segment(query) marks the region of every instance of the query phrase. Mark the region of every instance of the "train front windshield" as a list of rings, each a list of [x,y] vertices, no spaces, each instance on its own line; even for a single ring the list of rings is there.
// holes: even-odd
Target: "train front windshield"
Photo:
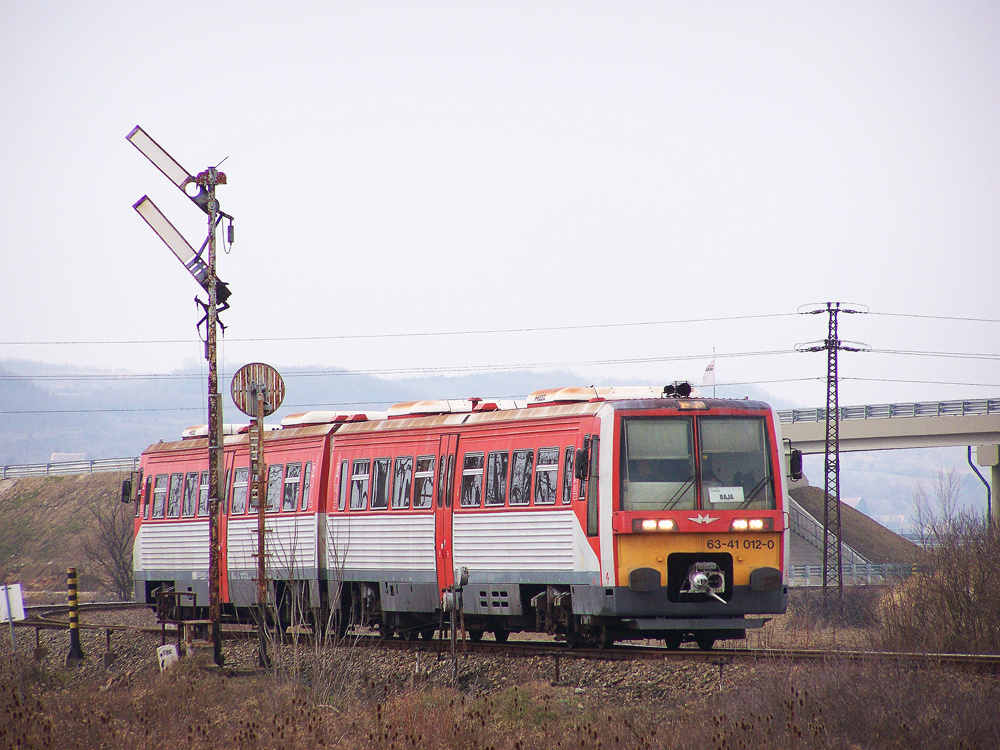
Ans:
[[[775,509],[775,494],[766,424],[762,417],[701,416],[696,421],[693,417],[625,418],[622,425],[621,460],[621,509],[626,511]]]

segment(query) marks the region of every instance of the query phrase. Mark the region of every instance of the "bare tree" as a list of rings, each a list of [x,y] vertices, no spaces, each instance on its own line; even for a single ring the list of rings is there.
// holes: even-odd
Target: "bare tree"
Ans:
[[[85,537],[81,546],[84,553],[94,566],[96,578],[121,600],[128,600],[132,598],[134,590],[133,568],[134,504],[124,504],[110,493],[89,501],[87,508],[95,522],[95,528],[92,534]]]
[[[957,517],[962,490],[960,475],[955,467],[950,467],[946,470],[941,467],[931,489],[934,498],[930,497],[922,482],[917,482],[914,488],[913,503],[916,513],[917,526],[923,542],[932,542],[942,533],[943,529],[952,526]]]

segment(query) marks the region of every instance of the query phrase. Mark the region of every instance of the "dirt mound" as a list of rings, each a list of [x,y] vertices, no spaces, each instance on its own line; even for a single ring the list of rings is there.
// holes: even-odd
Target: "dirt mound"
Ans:
[[[843,542],[867,560],[875,564],[906,563],[919,564],[924,562],[924,555],[919,546],[883,526],[863,513],[841,503],[841,534]],[[789,494],[808,512],[821,522],[823,518],[825,491],[819,487],[807,486],[790,490]]]
[[[117,502],[124,474],[110,472],[97,474],[27,478],[4,481],[0,488],[0,582],[20,582],[28,590],[45,590],[64,591],[66,586],[66,569],[70,566],[77,566],[80,589],[94,589],[97,583],[88,571],[88,562],[81,550],[82,541],[93,534],[95,529],[94,519],[87,506],[94,502]]]

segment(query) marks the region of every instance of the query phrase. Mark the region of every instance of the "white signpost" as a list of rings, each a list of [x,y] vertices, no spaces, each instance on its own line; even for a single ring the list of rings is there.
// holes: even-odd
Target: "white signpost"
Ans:
[[[10,623],[10,630],[12,645],[12,658],[15,671],[18,675],[18,683],[19,697],[23,704],[23,693],[20,682],[20,673],[17,667],[16,656],[16,646],[13,623],[15,619],[20,621],[25,619],[21,583],[16,583],[0,586],[0,623],[6,622]]]
[[[0,619],[0,623],[7,622],[11,622],[11,631],[13,634],[13,620],[21,621],[25,619],[22,592],[22,588],[20,583],[0,586]]]

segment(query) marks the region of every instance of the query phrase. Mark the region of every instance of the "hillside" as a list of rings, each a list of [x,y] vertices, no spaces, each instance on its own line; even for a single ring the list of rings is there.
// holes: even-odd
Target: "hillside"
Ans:
[[[11,479],[0,481],[0,583],[20,582],[29,590],[64,591],[66,586],[66,567],[77,566],[80,589],[96,590],[97,583],[81,545],[85,538],[94,538],[95,524],[88,505],[93,502],[117,503],[123,474],[112,473]]]

